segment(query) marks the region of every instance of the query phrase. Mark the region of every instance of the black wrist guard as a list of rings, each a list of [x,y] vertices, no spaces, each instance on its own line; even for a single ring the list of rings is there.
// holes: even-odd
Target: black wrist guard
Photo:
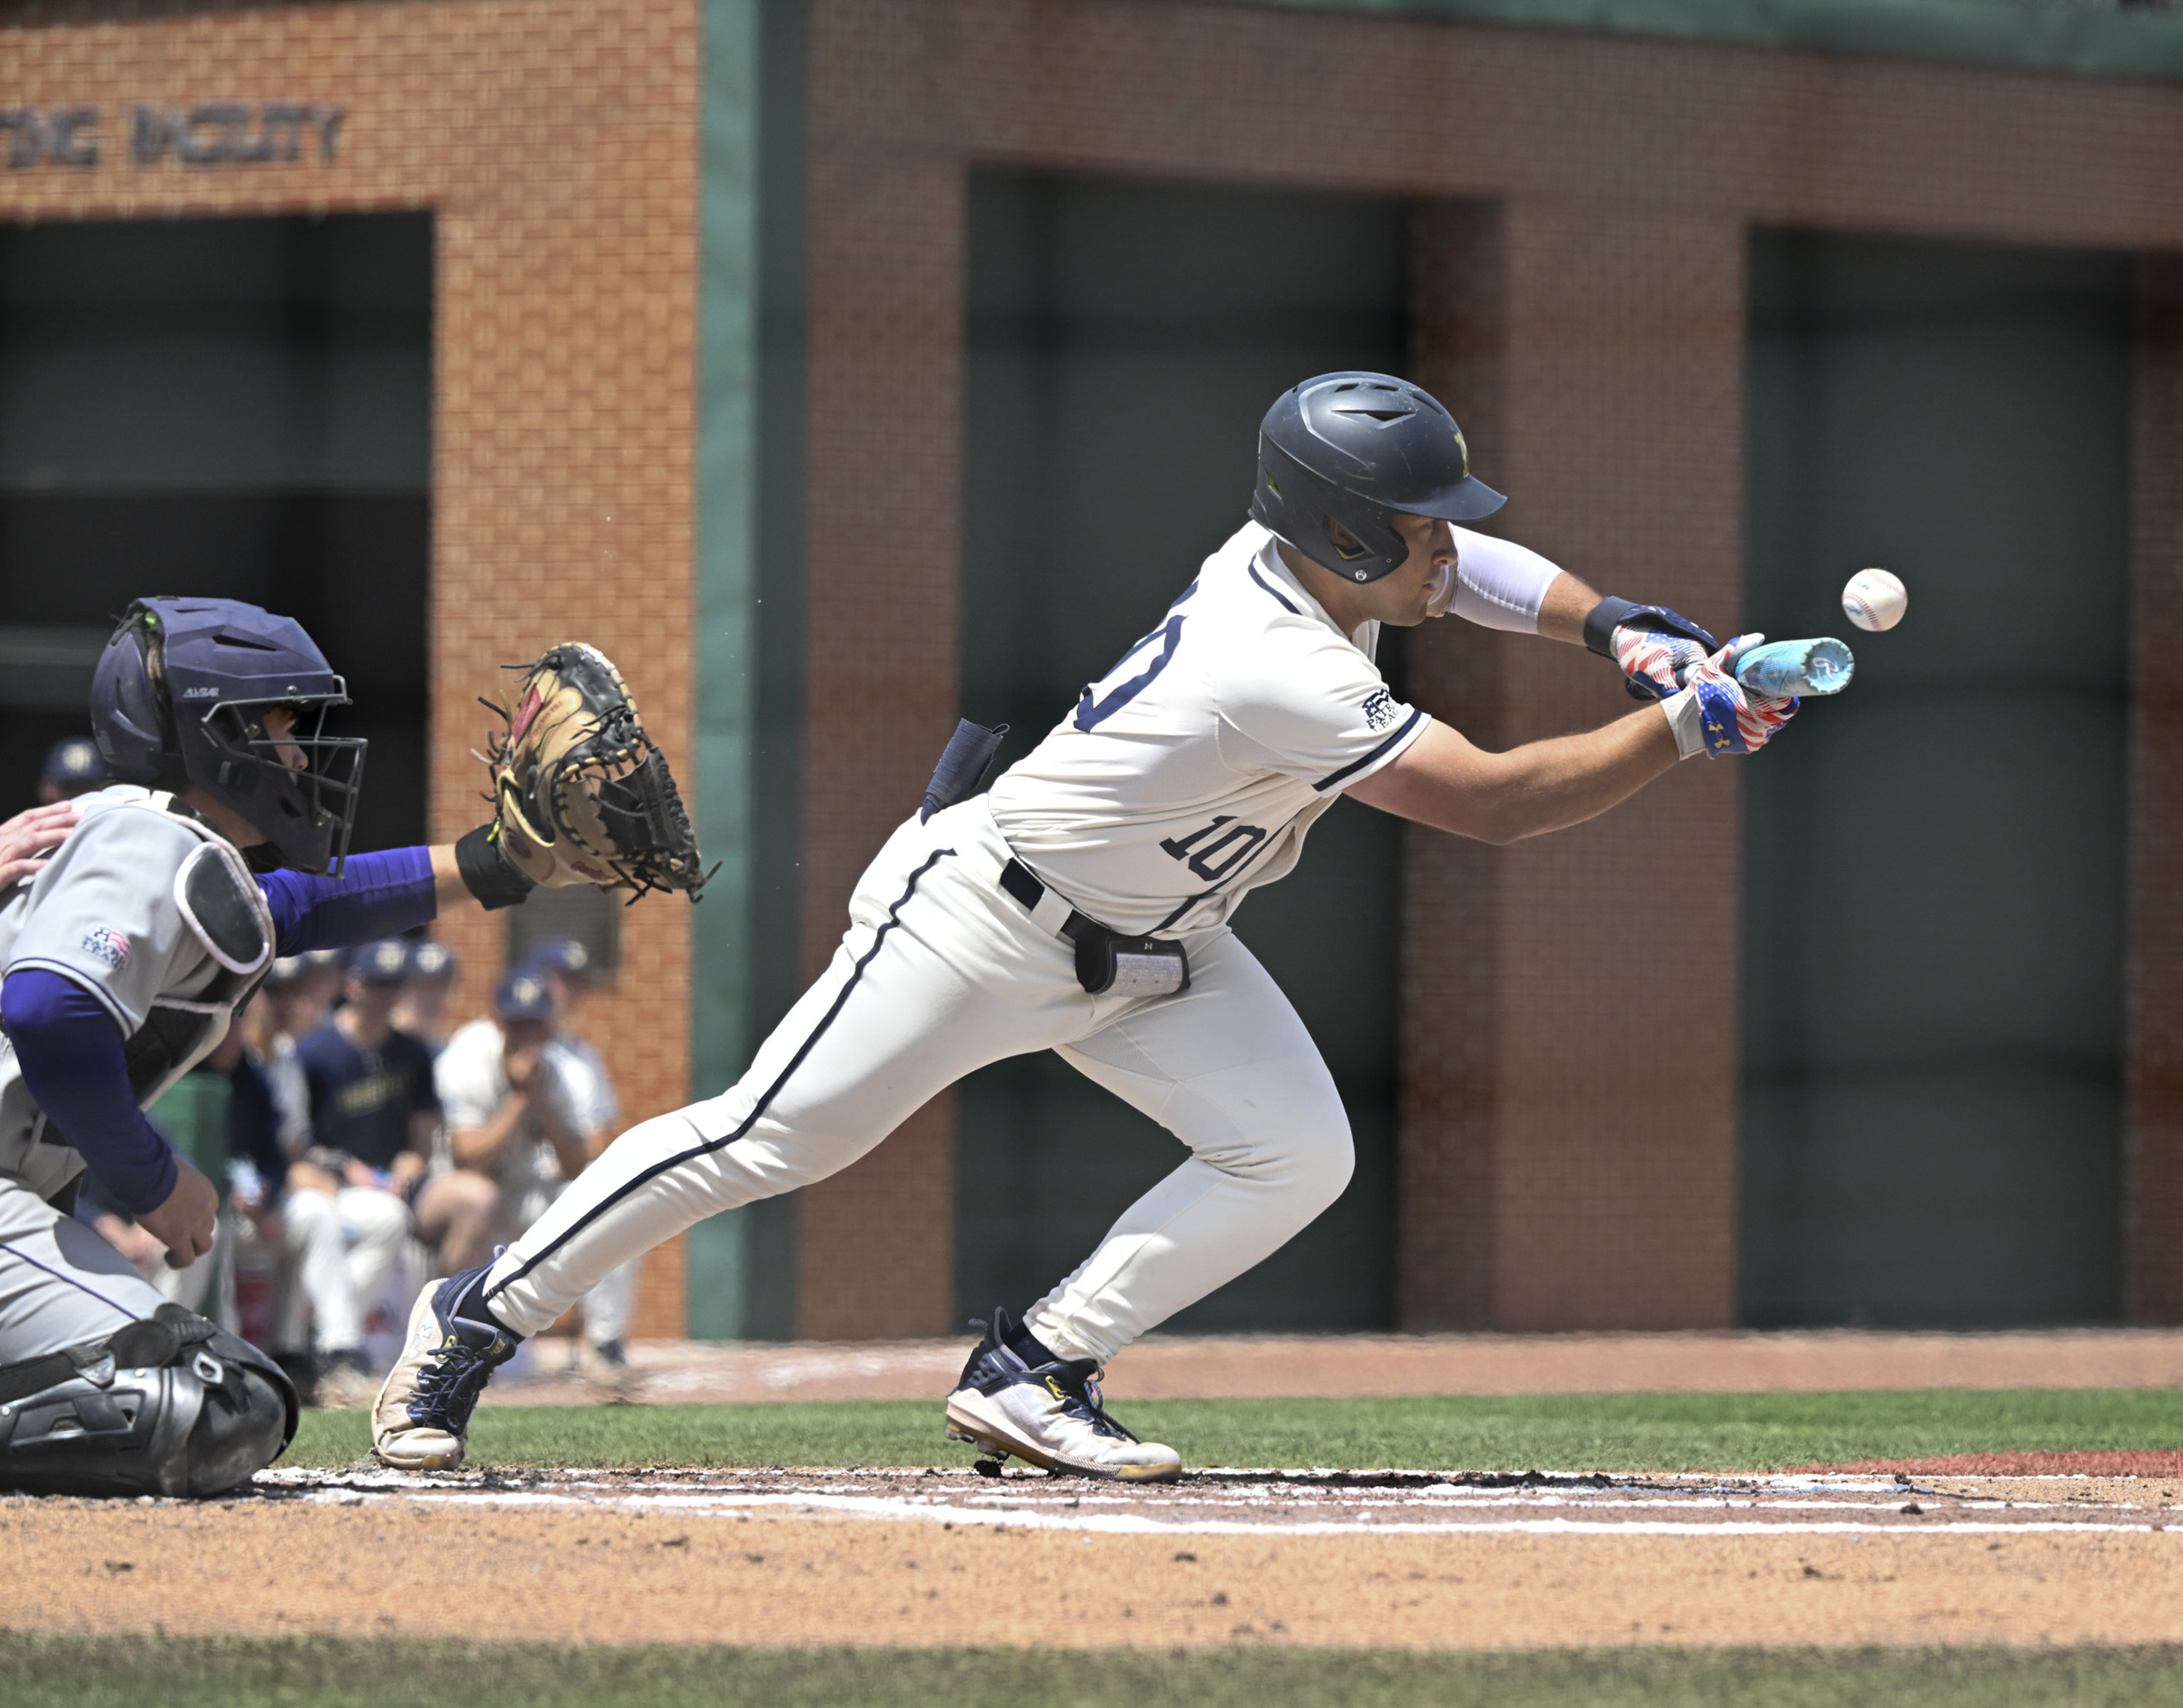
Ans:
[[[458,840],[454,846],[458,873],[466,888],[486,910],[495,910],[521,904],[535,887],[534,882],[518,869],[500,845],[495,823],[480,826]]]
[[[1650,609],[1625,599],[1611,596],[1603,597],[1585,620],[1582,632],[1584,644],[1589,651],[1605,658],[1614,658],[1612,641],[1613,631],[1632,614]]]

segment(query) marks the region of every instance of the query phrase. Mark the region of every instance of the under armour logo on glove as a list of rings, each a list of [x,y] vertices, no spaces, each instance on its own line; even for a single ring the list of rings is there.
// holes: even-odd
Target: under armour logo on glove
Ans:
[[[1771,698],[1752,693],[1737,682],[1733,673],[1735,661],[1742,653],[1764,641],[1763,633],[1740,637],[1689,671],[1688,687],[1697,700],[1703,749],[1709,757],[1753,753],[1765,745],[1799,709],[1797,698]]]

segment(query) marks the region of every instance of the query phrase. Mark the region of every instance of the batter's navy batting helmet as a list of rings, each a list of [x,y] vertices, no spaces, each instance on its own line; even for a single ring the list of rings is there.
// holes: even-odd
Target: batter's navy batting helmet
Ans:
[[[343,682],[297,622],[235,599],[153,598],[136,601],[106,645],[95,671],[91,707],[92,729],[108,766],[119,781],[178,788],[194,782],[234,810],[264,836],[283,863],[309,872],[338,870],[354,823],[366,742],[324,733],[327,709],[349,704]],[[276,742],[266,734],[264,715],[278,706],[295,713],[294,730]],[[283,748],[300,748],[306,763],[299,771],[284,762]]]
[[[1265,414],[1259,432],[1258,477],[1250,510],[1253,518],[1308,558],[1351,581],[1369,582],[1392,571],[1406,559],[1409,547],[1392,526],[1393,516],[1407,514],[1454,521],[1480,519],[1502,507],[1506,498],[1469,475],[1464,440],[1450,412],[1423,389],[1392,376],[1349,370],[1308,380],[1283,395]],[[1336,524],[1358,543],[1354,552],[1335,544],[1328,524]]]

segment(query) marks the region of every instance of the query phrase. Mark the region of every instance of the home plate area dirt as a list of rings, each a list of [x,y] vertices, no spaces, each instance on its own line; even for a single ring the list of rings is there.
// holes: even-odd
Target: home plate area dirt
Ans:
[[[11,1564],[11,1627],[35,1630],[436,1635],[490,1640],[1173,1647],[1256,1643],[1419,1648],[1520,1648],[1663,1641],[1682,1644],[2145,1642],[2183,1640],[2183,1479],[2077,1474],[2051,1466],[2040,1476],[1885,1470],[1743,1477],[1449,1477],[1407,1472],[1199,1472],[1171,1487],[1128,1488],[1014,1472],[995,1479],[966,1471],[533,1472],[269,1472],[244,1495],[209,1504],[0,1499],[0,1550]]]

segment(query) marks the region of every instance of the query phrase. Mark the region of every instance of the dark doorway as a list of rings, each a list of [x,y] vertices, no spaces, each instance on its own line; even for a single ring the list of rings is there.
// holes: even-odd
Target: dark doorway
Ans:
[[[966,428],[964,710],[1014,728],[999,764],[1026,753],[1190,581],[1203,559],[1246,520],[1258,421],[1281,390],[1313,374],[1342,368],[1402,369],[1406,360],[1407,205],[1398,202],[989,171],[972,177]],[[1391,1321],[1399,834],[1393,820],[1344,802],[1315,828],[1299,871],[1243,905],[1236,928],[1289,993],[1336,1075],[1358,1143],[1358,1173],[1342,1200],[1277,1255],[1175,1321],[1191,1328],[1366,1328]],[[958,1289],[965,1312],[1029,1304],[1080,1260],[1122,1210],[1184,1157],[1173,1137],[1045,1053],[995,1065],[958,1090]]]
[[[1752,241],[1749,437],[1749,621],[1775,635],[1838,633],[1856,649],[1857,680],[1842,699],[1815,704],[1744,774],[1743,1316],[1753,1323],[2006,1324],[2110,1318],[2119,1312],[2126,598],[2132,301],[2125,258],[1769,231]],[[1867,636],[1847,626],[1837,599],[1847,576],[1868,564],[1894,570],[1910,588],[1909,615],[1897,631]]]
[[[244,598],[299,619],[346,679],[356,706],[340,715],[342,730],[372,741],[355,846],[366,848],[422,841],[425,826],[432,230],[427,214],[57,224],[0,230],[0,812],[30,799],[45,751],[62,735],[83,732],[91,665],[114,617],[141,594],[198,594]]]

